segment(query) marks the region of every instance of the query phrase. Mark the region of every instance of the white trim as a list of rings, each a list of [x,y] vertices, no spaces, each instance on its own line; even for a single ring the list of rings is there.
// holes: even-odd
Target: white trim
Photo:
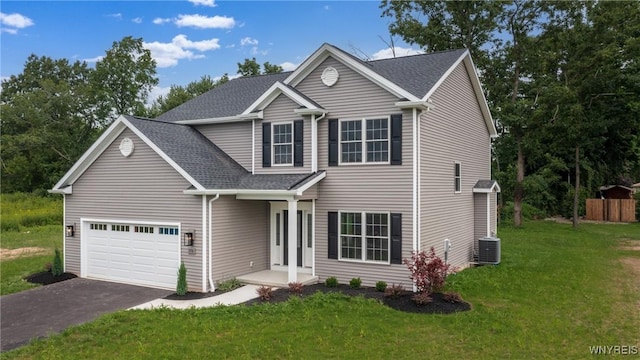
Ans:
[[[316,276],[316,232],[317,228],[316,223],[316,201],[317,200],[313,199],[311,200],[312,204],[312,208],[311,212],[312,218],[312,227],[313,225],[312,232],[312,257],[311,262],[312,276]]]
[[[296,108],[298,109],[294,109],[294,113],[302,116],[309,115],[322,115],[327,113],[327,110],[320,108],[315,108],[311,109],[307,108]]]
[[[188,189],[183,191],[184,194],[189,195],[214,195],[218,194],[223,195],[236,195],[239,200],[244,196],[244,199],[248,199],[252,196],[259,197],[265,197],[264,200],[286,200],[294,196],[302,196],[305,191],[326,177],[326,172],[317,173],[314,178],[298,188],[293,190],[258,190],[236,189]],[[281,197],[277,199],[273,197]]]
[[[215,291],[215,284],[213,280],[212,267],[213,258],[212,255],[212,222],[213,202],[219,199],[220,195],[216,194],[217,195],[208,202],[209,206],[208,223],[209,227],[208,228],[209,232],[208,236],[209,244],[209,260],[208,277],[210,289],[211,292]]]
[[[487,227],[486,236],[489,237],[491,236],[491,224],[490,220],[491,218],[490,201],[491,197],[491,193],[486,193],[487,200],[486,203],[487,216],[486,225]]]
[[[400,101],[395,103],[394,105],[402,109],[418,109],[422,111],[425,111],[430,109],[434,107],[434,106],[430,100],[426,100],[428,101]]]
[[[287,269],[288,267],[288,283],[297,282],[297,220],[298,200],[292,199],[287,200],[288,217],[288,224],[289,244],[286,255],[288,262]],[[292,242],[291,239],[296,239]]]
[[[316,115],[312,113],[311,118],[311,161],[312,159],[311,170],[313,172],[317,172],[318,167],[318,163],[317,156],[318,158],[317,149],[318,144],[317,135],[317,126]]]
[[[419,99],[403,88],[388,80],[359,62],[343,51],[329,44],[325,43],[297,67],[295,71],[284,80],[284,84],[290,85],[295,87],[326,59],[331,56],[343,64],[381,87],[399,98],[404,98],[413,101],[418,101]]]
[[[255,159],[256,155],[255,146],[256,141],[255,140],[255,119],[252,119],[251,125],[252,127],[252,142],[251,140],[252,146],[252,154],[251,171],[251,175],[255,174]]]
[[[318,183],[318,182],[326,177],[326,173],[324,170],[323,172],[316,174],[315,178],[309,181],[297,189],[296,189],[298,197],[299,196],[303,195],[303,193],[314,185]]]
[[[463,193],[462,192],[462,165],[460,161],[454,161],[454,193],[457,194]],[[459,190],[456,190],[456,186],[458,185],[458,176],[455,175],[456,165],[459,165],[460,172],[459,179]]]
[[[310,102],[298,93],[279,81],[275,83],[246,109],[241,115],[249,114],[258,109],[262,110],[270,104],[281,94],[283,94],[301,106],[305,107],[308,109],[316,109],[320,111],[317,106]]]
[[[238,122],[252,120],[258,120],[263,119],[264,116],[263,111],[258,111],[258,112],[246,114],[241,114],[230,116],[221,117],[215,118],[209,118],[188,120],[184,120],[176,121],[175,124],[194,125],[219,124],[221,123]]]
[[[202,262],[201,260],[202,268],[202,292],[207,292],[207,257],[206,259],[207,251],[207,200],[207,195],[202,195],[202,252]]]
[[[391,212],[387,211],[371,211],[339,210],[338,213],[338,257],[338,261],[362,263],[372,264],[389,265],[391,264]],[[367,249],[367,237],[366,230],[367,226],[366,217],[367,214],[387,214],[387,238],[388,244],[387,251],[388,261],[368,260],[366,259],[367,255],[366,253]],[[342,258],[341,249],[341,239],[342,235],[341,228],[342,230],[341,215],[343,213],[361,213],[361,245],[362,255],[361,259],[356,259]],[[375,238],[382,238],[380,235]],[[349,234],[344,236],[350,236]]]
[[[418,178],[419,177],[418,170],[418,154],[419,150],[418,145],[419,144],[418,137],[418,128],[420,124],[418,120],[417,109],[413,107],[412,112],[412,152],[413,150],[412,159],[412,241],[413,251],[418,251],[418,223],[419,219],[418,208]]]
[[[475,188],[471,191],[474,193],[490,193],[495,191],[496,192],[501,192],[501,189],[498,183],[497,182],[493,182],[495,183],[489,188]]]
[[[61,189],[54,189],[48,190],[48,193],[55,194],[64,194],[62,195],[72,194],[72,184]]]
[[[66,211],[66,194],[63,193],[63,229],[62,233],[63,239],[63,246],[62,250],[63,256],[63,272],[66,272],[67,267],[66,266],[66,228],[67,224]],[[75,223],[74,226],[74,232],[76,232],[73,237],[77,237],[77,233],[79,229],[77,229]],[[82,233],[82,231],[79,232]]]
[[[198,189],[204,190],[204,187],[194,179],[172,159],[161,150],[137,128],[127,120],[124,116],[120,116],[81,157],[63,177],[58,182],[50,192],[58,193],[65,190],[60,189],[74,183],[106,150],[126,128],[128,128],[182,176],[193,186]]]
[[[391,115],[385,116],[375,116],[360,118],[351,118],[339,119],[338,126],[338,165],[341,166],[364,165],[389,165],[391,162]],[[368,120],[381,120],[386,118],[387,124],[387,161],[367,161],[367,145],[368,141],[366,138],[367,128],[366,124]],[[355,121],[361,121],[361,137],[360,141],[361,145],[361,152],[362,158],[360,162],[342,162],[342,144],[343,143],[341,135],[342,131],[342,122],[353,122]],[[383,140],[372,140],[372,142],[380,142]],[[357,141],[348,141],[348,143],[357,143]]]
[[[294,153],[295,148],[294,145],[295,141],[294,136],[294,121],[275,121],[271,122],[270,121],[271,131],[271,167],[293,167],[295,154]],[[291,125],[291,143],[280,143],[277,145],[289,145],[291,150],[291,163],[285,163],[275,164],[275,147],[276,145],[274,141],[275,135],[275,125]]]

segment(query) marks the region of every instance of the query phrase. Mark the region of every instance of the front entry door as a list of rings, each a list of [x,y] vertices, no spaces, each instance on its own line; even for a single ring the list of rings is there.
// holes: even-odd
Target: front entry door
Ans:
[[[304,272],[310,272],[312,265],[312,243],[313,221],[310,203],[298,202],[297,221],[297,233],[295,237],[290,236],[288,232],[288,216],[287,203],[273,203],[271,204],[271,264],[271,269],[285,271],[288,265],[288,252],[289,246],[296,246],[296,252],[297,266]]]

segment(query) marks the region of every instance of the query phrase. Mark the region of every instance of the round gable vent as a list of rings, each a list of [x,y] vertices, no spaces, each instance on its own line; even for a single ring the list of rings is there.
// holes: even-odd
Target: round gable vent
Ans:
[[[335,68],[331,67],[327,67],[322,73],[321,77],[322,81],[326,86],[330,87],[337,83],[339,77],[339,73],[338,72]]]
[[[120,144],[119,149],[121,153],[124,157],[127,157],[131,155],[134,149],[134,145],[132,140],[130,138],[126,137],[124,138],[123,138]]]

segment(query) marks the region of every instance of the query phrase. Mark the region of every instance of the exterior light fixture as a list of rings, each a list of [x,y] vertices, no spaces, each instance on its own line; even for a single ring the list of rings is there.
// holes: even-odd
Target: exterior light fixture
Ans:
[[[183,238],[183,246],[185,246],[189,247],[193,246],[194,239],[194,235],[195,231],[193,232],[188,232],[184,233]]]
[[[74,225],[67,225],[65,229],[65,236],[68,237],[73,237],[74,235]]]

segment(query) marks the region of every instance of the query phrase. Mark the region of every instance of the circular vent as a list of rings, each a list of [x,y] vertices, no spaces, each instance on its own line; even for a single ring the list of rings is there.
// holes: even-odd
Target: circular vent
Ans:
[[[120,144],[119,149],[121,153],[124,157],[127,157],[131,155],[134,149],[134,145],[132,140],[130,138],[126,137],[124,138],[123,138]]]
[[[335,68],[331,67],[327,67],[323,72],[321,77],[322,81],[326,86],[330,87],[337,83],[339,76],[338,72]]]

